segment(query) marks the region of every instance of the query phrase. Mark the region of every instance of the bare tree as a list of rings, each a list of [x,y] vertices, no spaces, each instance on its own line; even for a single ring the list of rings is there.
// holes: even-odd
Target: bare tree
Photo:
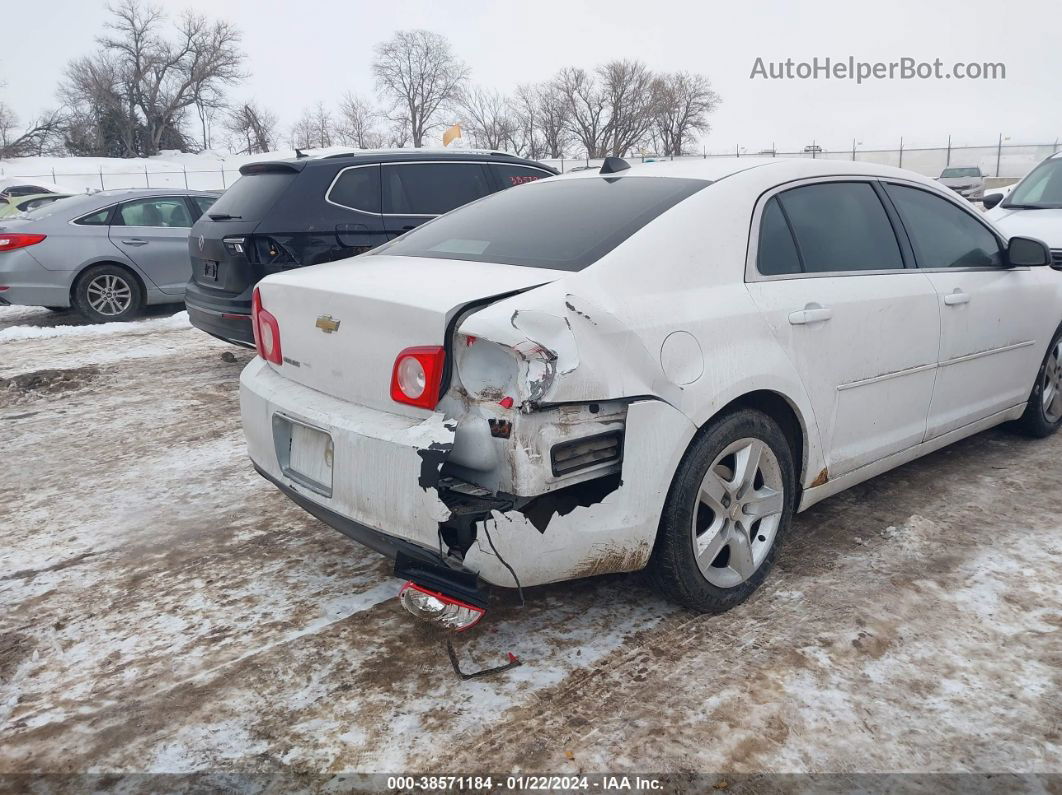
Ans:
[[[536,90],[537,98],[537,124],[542,140],[544,151],[549,158],[562,158],[572,145],[573,139],[571,131],[569,104],[564,93],[560,89],[555,80],[539,86]]]
[[[172,38],[164,34],[165,16],[160,8],[141,4],[140,0],[125,0],[110,9],[113,18],[107,25],[107,33],[97,41],[102,49],[95,55],[72,62],[60,93],[76,102],[74,109],[82,130],[86,121],[98,120],[100,133],[117,134],[125,156],[151,155],[163,148],[184,148],[192,145],[182,128],[191,108],[196,108],[201,121],[203,146],[209,145],[208,121],[221,105],[224,88],[240,79],[243,55],[239,48],[240,32],[228,22],[210,22],[201,15],[186,11],[177,23]]]
[[[566,67],[560,71],[553,81],[551,89],[563,98],[566,128],[585,151],[587,157],[595,158],[604,156],[606,144],[606,130],[608,121],[607,98],[599,89],[592,76],[583,69],[575,67]]]
[[[438,124],[437,114],[445,106],[457,100],[469,73],[468,67],[453,53],[449,41],[439,34],[424,30],[398,31],[393,38],[376,46],[372,67],[379,91],[390,103],[390,120],[406,125],[415,147],[422,147],[426,134]]]
[[[645,143],[653,121],[654,77],[646,65],[640,61],[616,60],[605,64],[597,69],[600,85],[599,93],[603,101],[607,118],[601,138],[606,151],[614,156],[623,156],[638,145]]]
[[[708,117],[720,103],[719,95],[713,90],[707,76],[685,72],[676,72],[658,76],[654,84],[653,128],[652,132],[660,153],[668,156],[681,155],[695,139],[696,135],[706,133],[710,128]]]
[[[223,125],[230,135],[230,150],[238,154],[255,154],[273,151],[277,146],[277,118],[275,114],[258,106],[255,102],[251,101],[231,109]]]
[[[380,112],[359,96],[348,92],[341,101],[339,109],[338,137],[344,143],[362,149],[378,149],[384,145],[384,135],[378,127],[381,117]]]
[[[0,102],[0,158],[35,156],[61,153],[63,146],[63,137],[62,132],[65,122],[65,116],[61,110],[45,111],[23,127],[19,127],[17,118],[8,106]]]
[[[334,123],[331,114],[322,102],[318,102],[314,107],[305,109],[302,115],[292,128],[291,135],[291,145],[295,148],[325,148],[333,145]]]
[[[463,91],[455,104],[475,146],[492,150],[501,150],[512,143],[516,134],[516,124],[508,100],[498,92],[480,87],[473,87]]]
[[[543,147],[542,134],[539,128],[539,99],[538,86],[523,84],[517,87],[509,103],[512,120],[511,146],[514,153],[523,156],[536,159],[542,156]]]

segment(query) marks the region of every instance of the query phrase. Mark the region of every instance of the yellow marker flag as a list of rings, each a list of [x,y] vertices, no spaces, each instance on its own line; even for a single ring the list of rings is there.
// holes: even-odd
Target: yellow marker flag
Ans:
[[[443,146],[446,147],[454,140],[462,137],[460,124],[455,124],[443,132]]]

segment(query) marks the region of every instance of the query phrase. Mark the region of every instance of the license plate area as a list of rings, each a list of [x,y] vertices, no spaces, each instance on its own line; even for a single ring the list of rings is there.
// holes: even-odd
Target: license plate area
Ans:
[[[334,447],[332,438],[327,432],[276,412],[272,420],[274,441],[277,457],[282,473],[290,480],[325,497],[331,498],[333,486]]]
[[[207,260],[203,264],[203,272],[204,278],[214,281],[218,281],[219,267],[219,262]]]

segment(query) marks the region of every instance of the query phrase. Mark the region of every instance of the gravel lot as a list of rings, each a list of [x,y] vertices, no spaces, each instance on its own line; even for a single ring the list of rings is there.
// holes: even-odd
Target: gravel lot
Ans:
[[[456,642],[465,667],[499,664],[510,650],[525,664],[495,677],[460,682],[449,666],[442,637],[401,610],[388,563],[298,510],[254,473],[244,455],[237,406],[237,378],[250,353],[214,341],[167,312],[120,328],[79,326],[76,316],[5,307],[0,310],[0,563],[0,772],[252,771],[259,772],[677,771],[752,772],[958,771],[1062,773],[1062,436],[1035,443],[1000,429],[977,436],[825,502],[798,518],[773,577],[751,602],[721,617],[694,616],[655,597],[638,575],[605,577],[528,590],[524,609],[509,592],[499,592],[481,627]]]

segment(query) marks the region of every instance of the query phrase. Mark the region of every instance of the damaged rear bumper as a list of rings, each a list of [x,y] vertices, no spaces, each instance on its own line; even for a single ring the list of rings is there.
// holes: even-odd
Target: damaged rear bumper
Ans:
[[[473,605],[485,607],[488,600],[486,590],[481,587],[476,573],[445,559],[437,550],[429,549],[358,523],[324,507],[299,493],[255,464],[256,471],[305,511],[355,541],[395,561],[395,575],[461,598]]]
[[[472,574],[491,584],[506,587],[535,585],[605,573],[638,570],[646,565],[652,550],[661,511],[678,461],[697,429],[681,412],[663,401],[648,398],[631,401],[626,413],[621,470],[609,490],[547,505],[547,511],[534,513],[522,501],[486,500],[470,521],[475,537],[464,549],[448,548],[442,527],[455,516],[454,501],[441,474],[454,443],[456,423],[436,412],[424,418],[409,418],[339,400],[284,378],[261,359],[255,359],[241,375],[241,410],[250,457],[259,471],[307,511],[354,539],[386,555],[446,567],[462,576]],[[327,432],[334,445],[331,488],[324,493],[286,474],[275,436],[277,415]],[[551,467],[548,457],[540,465]]]

